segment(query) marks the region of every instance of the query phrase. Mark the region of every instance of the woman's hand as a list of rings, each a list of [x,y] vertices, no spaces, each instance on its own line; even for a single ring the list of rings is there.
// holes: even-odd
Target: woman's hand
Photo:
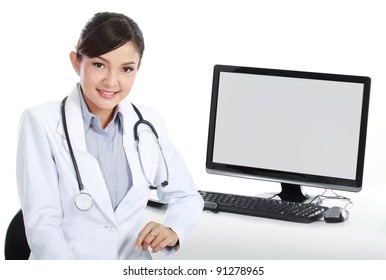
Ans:
[[[177,235],[173,230],[155,222],[149,222],[141,231],[138,236],[135,245],[135,250],[138,250],[141,246],[143,250],[147,250],[149,246],[152,248],[152,252],[155,253],[159,251],[168,246],[172,247],[176,245],[179,239]]]

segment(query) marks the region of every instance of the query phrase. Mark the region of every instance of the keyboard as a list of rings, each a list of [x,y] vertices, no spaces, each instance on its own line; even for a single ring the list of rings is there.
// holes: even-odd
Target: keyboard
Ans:
[[[206,210],[220,211],[232,213],[259,217],[268,218],[301,223],[310,223],[321,219],[328,207],[307,203],[303,203],[293,202],[264,198],[223,193],[205,191],[199,190],[200,195],[202,196],[206,204],[212,205]],[[213,207],[214,204],[217,207]]]

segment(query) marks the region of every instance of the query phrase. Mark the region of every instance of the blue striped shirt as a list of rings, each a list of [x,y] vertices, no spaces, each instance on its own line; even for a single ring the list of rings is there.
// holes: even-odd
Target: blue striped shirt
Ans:
[[[112,206],[115,211],[119,204],[132,186],[132,180],[131,171],[126,156],[123,145],[124,122],[122,113],[119,110],[119,104],[115,110],[113,118],[105,129],[101,127],[99,117],[89,112],[88,108],[85,102],[82,94],[80,94],[82,116],[83,117],[86,143],[87,149],[97,160],[104,178],[110,197]]]

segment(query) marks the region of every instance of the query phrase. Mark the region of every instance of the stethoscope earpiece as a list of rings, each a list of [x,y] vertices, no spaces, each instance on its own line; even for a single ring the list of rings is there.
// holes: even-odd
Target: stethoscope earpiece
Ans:
[[[160,186],[162,187],[166,187],[168,185],[168,181],[166,181],[162,182],[160,185],[153,185],[155,184],[149,185],[149,188],[152,190],[157,190],[159,186],[160,188]]]

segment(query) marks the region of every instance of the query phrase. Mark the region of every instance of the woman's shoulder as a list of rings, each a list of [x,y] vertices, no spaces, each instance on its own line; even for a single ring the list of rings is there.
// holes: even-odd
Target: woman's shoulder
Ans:
[[[53,102],[49,102],[33,106],[30,107],[25,109],[22,115],[22,118],[26,118],[33,119],[45,122],[49,122],[55,120],[57,120],[60,115],[60,101],[51,101]]]

